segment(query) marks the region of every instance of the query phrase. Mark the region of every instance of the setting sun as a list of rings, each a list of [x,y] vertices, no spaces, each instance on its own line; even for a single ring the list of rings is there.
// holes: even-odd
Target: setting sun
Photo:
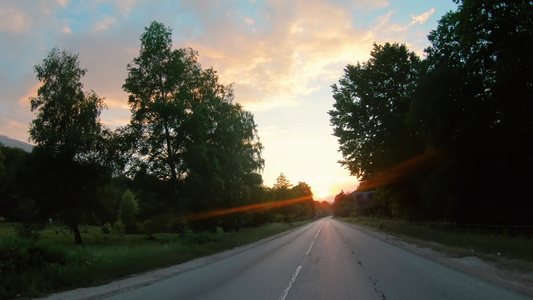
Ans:
[[[324,200],[332,194],[331,189],[327,187],[320,187],[316,190],[313,190],[313,193],[315,200]]]

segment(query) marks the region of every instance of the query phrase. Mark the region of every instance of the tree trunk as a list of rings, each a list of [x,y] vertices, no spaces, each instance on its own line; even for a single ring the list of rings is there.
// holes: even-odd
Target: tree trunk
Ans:
[[[178,232],[180,237],[183,237],[185,234],[184,223],[181,217],[182,211],[181,203],[179,199],[178,180],[178,174],[176,168],[176,164],[174,160],[174,153],[171,145],[170,130],[165,119],[165,136],[167,151],[168,160],[167,160],[169,167],[171,171],[171,179],[173,187],[174,197],[175,198],[178,217]]]
[[[82,244],[82,240],[81,233],[80,233],[77,221],[75,217],[71,217],[69,221],[69,226],[73,232],[74,234],[75,240],[75,244]]]

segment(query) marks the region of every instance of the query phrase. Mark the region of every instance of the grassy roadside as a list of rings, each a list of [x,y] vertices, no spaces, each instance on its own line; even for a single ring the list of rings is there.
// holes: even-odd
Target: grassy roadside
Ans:
[[[384,232],[388,234],[402,238],[406,241],[422,247],[428,247],[438,251],[442,251],[453,257],[457,257],[476,256],[482,259],[496,262],[500,267],[510,269],[515,269],[526,272],[533,272],[533,239],[522,236],[513,236],[506,234],[492,234],[485,232],[473,232],[445,229],[446,226],[432,226],[421,224],[413,224],[408,222],[402,221],[385,220],[373,218],[340,218],[340,220]]]
[[[255,228],[247,228],[237,232],[212,234],[204,233],[187,233],[185,237],[180,238],[177,234],[155,234],[155,240],[149,240],[146,235],[132,235],[104,234],[99,227],[81,227],[84,242],[82,246],[73,244],[73,236],[66,227],[54,225],[43,230],[38,241],[16,238],[16,223],[0,223],[0,283],[0,299],[6,299],[22,297],[39,297],[48,293],[82,287],[99,285],[129,275],[178,264],[200,257],[206,256],[251,243],[276,234],[290,230],[308,222],[297,222],[292,225],[277,223]]]

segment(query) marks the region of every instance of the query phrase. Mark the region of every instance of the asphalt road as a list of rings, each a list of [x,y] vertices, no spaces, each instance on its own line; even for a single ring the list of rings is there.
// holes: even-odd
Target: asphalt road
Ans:
[[[109,299],[309,299],[529,299],[524,296],[416,255],[360,231],[353,226],[328,218],[324,218],[279,237],[203,266],[185,271],[161,281],[114,296]]]

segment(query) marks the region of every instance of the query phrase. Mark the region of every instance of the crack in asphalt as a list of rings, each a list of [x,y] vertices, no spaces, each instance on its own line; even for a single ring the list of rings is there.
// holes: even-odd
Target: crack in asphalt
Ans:
[[[369,276],[369,281],[373,284],[375,293],[383,300],[386,300],[387,298],[384,292],[380,291],[380,287],[377,279],[372,278],[372,276]]]

